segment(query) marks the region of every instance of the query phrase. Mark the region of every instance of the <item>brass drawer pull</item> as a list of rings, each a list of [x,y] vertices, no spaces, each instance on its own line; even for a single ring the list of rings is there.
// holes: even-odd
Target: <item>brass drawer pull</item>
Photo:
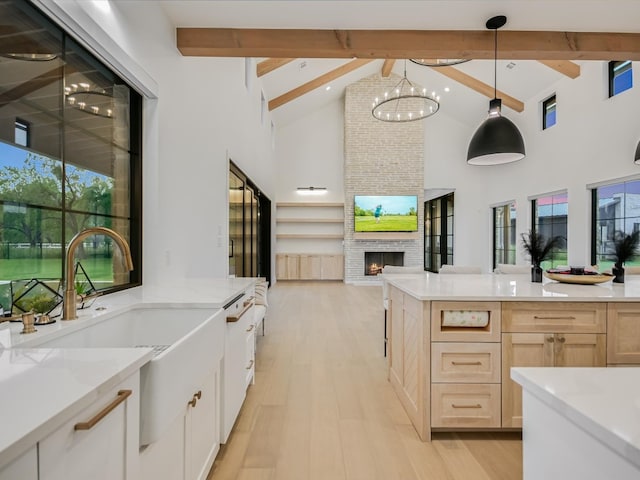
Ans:
[[[251,368],[252,368],[254,364],[254,360],[251,360],[248,367],[246,367],[246,370],[251,370]]]
[[[249,303],[248,305],[245,305],[241,312],[237,315],[229,316],[228,315],[226,319],[227,323],[233,323],[238,321],[253,305],[253,303]]]
[[[256,297],[252,296],[243,302],[243,306],[245,307],[251,304],[253,304],[253,302],[255,298]]]
[[[560,343],[564,343],[566,341],[565,337],[559,337],[558,340]]]
[[[188,406],[195,407],[197,403],[197,400],[201,399],[202,395],[202,393],[200,389],[199,391],[194,394],[192,398],[193,399],[188,402]]]
[[[553,339],[555,338],[551,336],[552,337],[547,337],[547,342],[552,343],[556,340]]]
[[[540,320],[576,320],[576,316],[542,316],[534,315],[533,319]]]
[[[471,362],[451,361],[451,365],[462,366],[481,365],[483,364],[479,361]]]
[[[125,401],[132,393],[132,390],[128,389],[118,391],[116,398],[102,410],[96,414],[93,418],[86,422],[80,422],[74,425],[74,430],[89,430],[99,422],[105,417],[121,403]]]
[[[476,409],[481,408],[483,407],[479,404],[469,405],[462,405],[452,404],[452,407],[458,409],[467,408]]]
[[[251,324],[249,328],[245,330],[247,331],[245,332],[250,332],[254,329],[255,325],[256,324]]]

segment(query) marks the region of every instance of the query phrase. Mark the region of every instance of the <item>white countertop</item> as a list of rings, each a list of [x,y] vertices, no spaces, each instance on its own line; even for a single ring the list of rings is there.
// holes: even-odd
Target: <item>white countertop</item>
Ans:
[[[103,392],[111,388],[152,359],[152,350],[147,348],[50,349],[46,348],[28,348],[41,341],[65,334],[69,331],[85,327],[97,318],[106,319],[139,304],[175,306],[187,305],[196,308],[221,308],[256,282],[254,278],[222,278],[218,279],[187,279],[164,285],[146,285],[99,297],[91,308],[78,310],[78,320],[58,321],[50,325],[36,326],[38,332],[21,336],[22,323],[0,322],[0,388],[2,403],[0,410],[0,466],[14,458],[49,432],[53,424],[57,425],[92,402]]]
[[[527,391],[555,410],[609,448],[640,468],[640,367],[618,368],[568,368],[511,368],[511,378],[518,383]]]
[[[611,281],[595,285],[582,285],[559,283],[545,278],[542,283],[531,283],[529,274],[508,275],[490,274],[436,274],[427,272],[423,274],[382,274],[383,280],[420,300],[457,300],[480,301],[571,301],[590,302],[623,301],[640,301],[640,275],[626,275],[624,284],[615,284]]]
[[[10,461],[81,409],[88,406],[104,392],[112,388],[137,370],[151,359],[153,351],[149,348],[121,349],[24,349],[0,350],[0,389],[2,401],[0,412],[0,466]]]
[[[198,279],[182,280],[171,285],[153,286],[142,286],[99,297],[90,308],[78,310],[78,320],[62,321],[58,318],[55,323],[48,325],[36,326],[37,332],[21,336],[22,322],[6,322],[0,323],[0,349],[5,348],[32,347],[38,344],[43,337],[51,338],[62,335],[69,331],[86,327],[93,319],[104,318],[118,314],[135,305],[145,304],[151,306],[157,305],[176,306],[186,305],[199,308],[221,308],[255,282],[255,278],[231,278],[227,279]]]

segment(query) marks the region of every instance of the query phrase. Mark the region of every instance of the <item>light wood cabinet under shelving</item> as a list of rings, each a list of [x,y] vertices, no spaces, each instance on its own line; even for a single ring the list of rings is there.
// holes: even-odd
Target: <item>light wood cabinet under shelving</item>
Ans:
[[[276,236],[279,252],[276,256],[276,279],[281,280],[342,280],[344,276],[344,259],[342,242],[344,238],[344,204],[335,202],[281,202],[277,205],[276,228]]]

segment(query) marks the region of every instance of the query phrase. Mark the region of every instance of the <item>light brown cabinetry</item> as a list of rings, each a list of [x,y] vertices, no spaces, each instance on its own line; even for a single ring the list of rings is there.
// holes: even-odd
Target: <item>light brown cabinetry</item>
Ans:
[[[606,304],[594,303],[555,303],[542,305],[538,302],[504,302],[502,312],[503,325],[502,348],[502,427],[522,427],[522,398],[521,387],[510,379],[510,367],[598,367],[606,365]]]
[[[500,359],[501,302],[447,302],[433,301],[430,309],[432,342],[431,347],[431,428],[463,428],[500,427],[500,378],[501,374]]]
[[[640,303],[617,303],[608,305],[607,322],[607,364],[614,365],[633,365],[640,364]]]
[[[429,303],[420,301],[402,292],[394,287],[390,287],[390,304],[391,320],[389,327],[391,342],[389,350],[389,379],[412,423],[416,429],[421,439],[430,440],[430,417],[428,408],[426,408],[430,381],[430,376],[428,356],[429,346],[429,330],[425,326],[425,311],[428,319]]]
[[[344,276],[344,257],[340,254],[276,254],[276,278],[279,280],[342,280]]]

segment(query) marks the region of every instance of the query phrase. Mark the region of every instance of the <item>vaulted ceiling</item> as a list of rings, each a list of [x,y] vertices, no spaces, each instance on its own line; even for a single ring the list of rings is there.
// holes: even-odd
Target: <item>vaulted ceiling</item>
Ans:
[[[342,96],[347,85],[375,73],[402,75],[405,65],[409,79],[441,95],[441,111],[473,127],[484,118],[494,82],[493,33],[485,29],[486,19],[501,14],[508,16],[508,22],[499,32],[497,83],[504,103],[515,112],[521,112],[529,100],[541,100],[553,92],[554,84],[564,78],[577,78],[585,62],[609,60],[640,60],[640,2],[632,0],[585,1],[575,0],[538,1],[534,0],[512,1],[452,0],[398,1],[296,0],[274,1],[183,1],[161,1],[170,20],[177,29],[177,45],[183,55],[252,57],[276,125],[285,125]],[[454,67],[431,68],[404,62],[405,58],[470,58],[475,60]]]

